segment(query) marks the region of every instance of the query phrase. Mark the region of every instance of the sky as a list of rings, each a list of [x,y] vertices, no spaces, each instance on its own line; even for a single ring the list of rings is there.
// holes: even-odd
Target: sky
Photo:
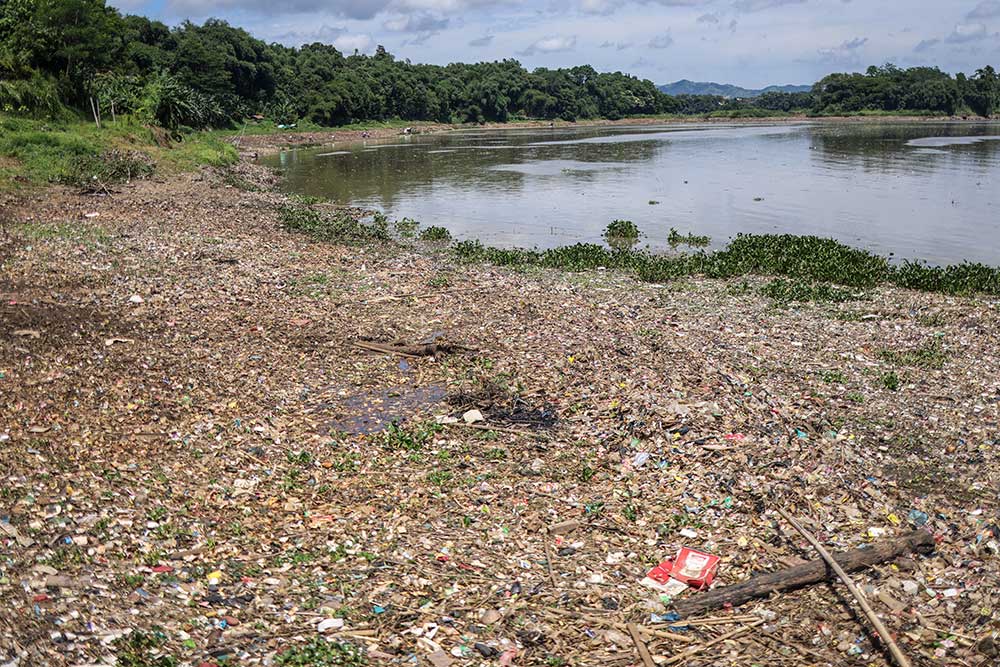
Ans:
[[[528,68],[589,64],[601,71],[624,71],[661,84],[686,79],[759,87],[775,84],[810,84],[832,71],[862,71],[869,65],[891,62],[900,66],[933,65],[950,72],[970,72],[989,63],[1000,67],[1000,0],[108,0],[125,13],[139,13],[174,25],[186,19],[199,22],[211,17],[222,18],[264,40],[294,46],[317,41],[332,44],[343,51],[371,53],[379,43],[399,58],[435,64],[515,58]]]

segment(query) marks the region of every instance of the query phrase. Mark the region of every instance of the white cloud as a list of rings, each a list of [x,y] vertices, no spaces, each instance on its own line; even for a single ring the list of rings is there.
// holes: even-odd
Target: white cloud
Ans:
[[[520,52],[520,55],[530,55],[554,53],[570,51],[575,48],[577,40],[576,35],[572,36],[551,36],[540,39],[536,41]]]
[[[966,18],[971,20],[980,19],[984,19],[996,17],[1000,17],[1000,0],[985,0],[977,5],[974,9],[967,14]]]
[[[968,24],[962,24],[956,25],[953,31],[944,41],[951,43],[964,43],[976,41],[986,38],[988,34],[985,24],[979,23],[972,23]]]
[[[648,42],[649,48],[658,49],[664,49],[669,47],[675,42],[669,31],[668,32],[655,36]]]

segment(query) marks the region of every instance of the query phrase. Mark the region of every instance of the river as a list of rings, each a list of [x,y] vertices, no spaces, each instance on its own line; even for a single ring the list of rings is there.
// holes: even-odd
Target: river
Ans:
[[[644,233],[642,243],[655,250],[666,248],[669,229],[711,236],[717,248],[737,233],[787,233],[821,235],[883,254],[944,264],[968,260],[1000,265],[1000,123],[897,122],[601,126],[459,131],[423,136],[402,136],[389,141],[288,151],[264,161],[284,171],[284,189],[383,211],[391,218],[407,217],[448,228],[457,238],[475,238],[492,245],[547,248],[582,241],[600,242],[602,230],[614,219],[632,219]]]

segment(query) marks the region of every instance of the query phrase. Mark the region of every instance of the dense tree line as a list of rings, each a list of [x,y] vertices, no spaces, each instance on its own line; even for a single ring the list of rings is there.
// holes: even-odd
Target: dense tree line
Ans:
[[[827,114],[853,113],[868,110],[895,111],[929,111],[951,116],[966,109],[984,117],[993,115],[1000,104],[1000,79],[992,67],[984,67],[969,78],[960,73],[954,78],[937,68],[919,67],[904,69],[889,64],[882,67],[870,67],[865,74],[831,74],[815,84],[813,93],[815,111]]]
[[[952,77],[934,68],[872,68],[865,74],[833,74],[820,81],[811,93],[770,93],[748,100],[703,96],[667,96],[648,81],[621,73],[600,73],[588,66],[528,71],[515,60],[471,64],[423,65],[397,59],[380,47],[373,55],[345,55],[330,45],[315,43],[296,48],[266,43],[218,19],[199,25],[187,22],[173,28],[141,16],[123,15],[102,0],[0,0],[0,111],[51,116],[68,107],[90,113],[130,114],[169,128],[223,126],[259,112],[282,124],[302,119],[325,125],[394,118],[448,122],[506,121],[518,117],[549,119],[619,118],[650,114],[704,114],[739,111],[845,113],[865,110],[954,112],[966,108],[986,116],[997,110],[1000,85],[993,68],[984,68],[971,77]]]

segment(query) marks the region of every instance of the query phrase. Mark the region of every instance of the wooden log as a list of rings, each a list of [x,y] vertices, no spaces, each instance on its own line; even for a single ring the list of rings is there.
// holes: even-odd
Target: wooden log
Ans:
[[[792,590],[838,578],[832,569],[822,560],[816,560],[790,568],[757,576],[745,582],[715,589],[677,603],[674,608],[683,618],[728,605],[737,607],[753,599],[766,597],[773,593]],[[847,572],[860,570],[913,552],[926,553],[933,551],[934,539],[930,533],[921,529],[895,539],[883,541],[866,548],[857,549],[832,555],[837,563]]]
[[[864,596],[853,581],[836,560],[811,533],[801,526],[790,514],[779,508],[777,512],[787,521],[805,538],[846,586],[853,596],[874,628],[888,648],[899,667],[911,667],[910,661],[902,652],[881,620],[868,603]]]

